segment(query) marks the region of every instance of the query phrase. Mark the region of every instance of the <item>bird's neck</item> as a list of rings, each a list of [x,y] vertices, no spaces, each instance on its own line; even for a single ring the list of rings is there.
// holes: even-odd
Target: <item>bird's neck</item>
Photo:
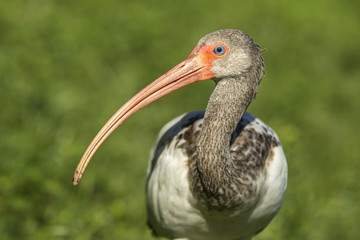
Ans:
[[[230,143],[231,135],[244,114],[254,95],[254,89],[242,79],[225,79],[218,82],[215,89],[210,98],[204,117],[202,130],[197,148],[196,169],[199,180],[199,184],[208,199],[215,201],[213,204],[228,205],[221,200],[221,193],[226,192],[226,187],[234,181],[233,162],[230,152]],[[222,196],[226,198],[229,196]]]
[[[242,84],[242,81],[237,79],[227,79],[218,82],[209,100],[205,113],[200,140],[198,145],[199,151],[207,156],[215,153],[220,154],[229,153],[230,137],[247,108],[252,99],[253,95],[246,85],[247,84]]]

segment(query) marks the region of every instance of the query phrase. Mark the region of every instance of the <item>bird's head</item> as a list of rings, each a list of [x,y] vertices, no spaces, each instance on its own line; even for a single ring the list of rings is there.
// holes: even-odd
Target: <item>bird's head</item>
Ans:
[[[233,29],[225,29],[223,30],[219,30],[206,35],[202,38],[199,41],[192,53],[190,54],[189,59],[193,57],[199,59],[200,65],[205,67],[204,72],[206,73],[203,80],[209,79],[206,76],[211,76],[216,82],[226,78],[236,78],[238,79],[247,74],[255,74],[257,79],[260,81],[262,77],[264,70],[263,58],[258,46],[249,35],[239,30]]]
[[[74,175],[73,184],[78,184],[90,160],[100,146],[110,134],[130,116],[140,109],[171,92],[197,81],[213,79],[217,82],[231,78],[231,79],[246,80],[245,84],[250,84],[255,93],[262,76],[264,67],[261,52],[250,36],[239,30],[227,29],[214,32],[202,37],[187,59],[180,63],[139,92],[120,108],[108,121],[99,132],[88,147],[79,163]]]

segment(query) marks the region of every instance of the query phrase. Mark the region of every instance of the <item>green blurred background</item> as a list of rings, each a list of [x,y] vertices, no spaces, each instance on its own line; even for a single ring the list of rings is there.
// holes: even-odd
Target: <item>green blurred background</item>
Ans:
[[[348,0],[292,1],[187,1],[118,1],[112,0],[72,1],[38,0],[26,1],[10,0],[0,2],[0,208],[0,239],[153,239],[146,225],[146,215],[144,194],[148,152],[159,130],[167,121],[187,111],[204,109],[214,86],[212,81],[197,83],[169,95],[137,113],[116,131],[95,156],[79,186],[74,187],[71,182],[74,170],[83,152],[102,125],[124,102],[143,87],[186,57],[204,34],[223,28],[237,28],[249,33],[265,50],[266,75],[261,84],[258,96],[248,110],[271,126],[282,140],[289,164],[289,182],[283,208],[268,228],[254,239],[258,240],[277,239],[359,239],[360,193],[359,173],[360,165],[359,125],[360,109],[360,2]]]

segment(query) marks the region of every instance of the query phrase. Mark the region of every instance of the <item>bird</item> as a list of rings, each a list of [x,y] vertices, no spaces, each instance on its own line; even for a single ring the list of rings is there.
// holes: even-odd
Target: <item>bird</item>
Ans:
[[[172,120],[162,128],[150,152],[146,183],[146,200],[148,224],[155,236],[173,239],[205,240],[248,240],[260,232],[271,222],[282,206],[287,185],[287,163],[283,148],[278,136],[273,130],[258,118],[245,111],[255,97],[264,72],[265,67],[261,49],[247,33],[236,29],[221,29],[208,34],[201,38],[188,57],[135,95],[127,102],[109,119],[90,144],[76,168],[73,180],[74,186],[79,183],[90,160],[107,137],[132,114],[154,101],[176,90],[194,82],[211,79],[216,83],[205,110],[186,113]]]

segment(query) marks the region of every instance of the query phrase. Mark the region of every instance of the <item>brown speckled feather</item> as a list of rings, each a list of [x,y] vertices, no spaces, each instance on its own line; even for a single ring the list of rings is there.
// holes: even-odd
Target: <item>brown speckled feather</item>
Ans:
[[[232,186],[224,184],[224,188],[218,190],[226,194],[210,194],[205,191],[197,175],[196,154],[197,145],[203,124],[204,111],[187,113],[181,120],[166,131],[158,142],[151,168],[153,170],[157,157],[161,154],[163,149],[169,147],[174,140],[175,146],[182,151],[188,156],[190,170],[189,173],[189,179],[192,183],[192,191],[194,195],[198,197],[198,200],[207,202],[209,208],[216,208],[220,209],[230,205],[233,208],[241,207],[244,203],[244,201],[248,202],[252,197],[256,198],[257,186],[254,182],[264,173],[264,167],[272,161],[273,153],[273,148],[281,145],[274,131],[258,119],[246,112],[229,139],[230,143],[230,150],[235,171],[233,176],[231,176],[236,184]],[[229,202],[230,198],[239,203]],[[244,199],[239,202],[239,198]]]

